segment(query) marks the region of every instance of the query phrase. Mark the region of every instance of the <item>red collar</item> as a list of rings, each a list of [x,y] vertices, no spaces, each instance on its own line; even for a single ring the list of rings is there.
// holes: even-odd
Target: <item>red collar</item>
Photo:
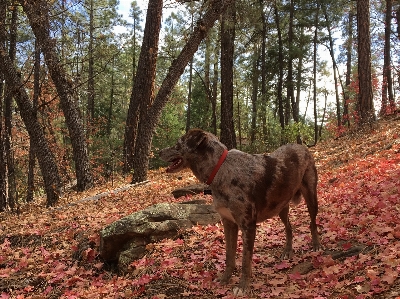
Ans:
[[[212,182],[219,169],[225,160],[229,150],[225,149],[219,160],[217,164],[214,168],[207,181],[206,182],[207,185],[210,185]]]

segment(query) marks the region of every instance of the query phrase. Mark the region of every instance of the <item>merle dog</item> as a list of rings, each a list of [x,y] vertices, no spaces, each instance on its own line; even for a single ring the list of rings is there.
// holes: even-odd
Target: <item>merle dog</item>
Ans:
[[[256,231],[256,224],[274,216],[278,215],[284,224],[286,235],[286,243],[281,258],[291,258],[293,254],[292,243],[293,235],[288,216],[290,202],[299,203],[302,195],[305,199],[311,219],[311,229],[313,250],[319,250],[320,244],[316,222],[316,216],[318,211],[317,192],[317,173],[313,157],[305,146],[294,144],[284,145],[269,155],[265,154],[249,154],[233,149],[228,152],[225,145],[220,142],[214,134],[198,129],[192,129],[179,139],[175,146],[163,149],[160,153],[160,158],[165,161],[171,163],[166,172],[177,172],[185,168],[190,168],[194,175],[202,182],[208,184],[213,196],[213,204],[220,215],[223,223],[226,246],[226,269],[219,279],[223,283],[228,283],[234,270],[238,235],[238,229],[242,230],[243,247],[242,272],[239,284],[233,291],[236,296],[246,293],[250,283],[252,257]]]

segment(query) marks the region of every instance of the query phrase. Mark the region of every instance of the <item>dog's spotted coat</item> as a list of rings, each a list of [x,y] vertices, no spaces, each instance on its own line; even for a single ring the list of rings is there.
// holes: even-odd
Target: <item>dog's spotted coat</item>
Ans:
[[[285,226],[286,238],[286,244],[282,254],[282,258],[291,258],[293,254],[292,243],[292,230],[288,216],[290,202],[299,203],[302,194],[305,199],[311,219],[311,229],[313,249],[318,251],[320,244],[316,222],[316,216],[318,211],[317,194],[317,173],[313,157],[306,147],[298,144],[289,144],[281,147],[271,154],[248,154],[235,149],[230,150],[226,158],[209,186],[212,191],[214,207],[221,216],[223,222],[226,245],[226,269],[219,279],[223,283],[228,283],[234,270],[237,245],[238,230],[242,230],[243,246],[242,273],[238,287],[233,289],[235,295],[243,294],[248,290],[250,282],[252,257],[256,230],[256,224],[274,216],[279,215]],[[175,146],[164,149],[160,152],[160,158],[165,161],[170,162],[167,172],[177,172],[185,168],[190,168],[195,176],[202,182],[206,182],[226,147],[211,133],[198,129],[192,129],[179,139]]]

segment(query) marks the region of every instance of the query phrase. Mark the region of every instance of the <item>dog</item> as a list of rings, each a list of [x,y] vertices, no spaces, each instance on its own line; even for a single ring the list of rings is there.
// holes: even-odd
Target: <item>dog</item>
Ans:
[[[213,198],[213,205],[221,217],[224,229],[226,248],[226,267],[224,272],[218,279],[223,285],[228,283],[234,271],[238,236],[238,229],[242,231],[243,246],[242,269],[239,285],[233,289],[235,296],[243,295],[248,291],[250,283],[252,258],[256,231],[256,224],[274,216],[279,215],[285,227],[286,243],[281,258],[291,258],[293,254],[292,241],[293,237],[291,225],[288,216],[290,202],[299,203],[302,195],[305,199],[311,220],[312,247],[316,252],[321,247],[317,230],[316,217],[318,212],[317,191],[318,176],[313,157],[307,147],[297,144],[288,144],[282,146],[269,155],[265,154],[250,154],[234,149],[228,151],[225,145],[221,143],[215,135],[199,129],[191,129],[177,141],[176,145],[160,151],[160,159],[171,164],[165,170],[169,173],[178,172],[189,167],[198,180],[207,184],[211,190]]]

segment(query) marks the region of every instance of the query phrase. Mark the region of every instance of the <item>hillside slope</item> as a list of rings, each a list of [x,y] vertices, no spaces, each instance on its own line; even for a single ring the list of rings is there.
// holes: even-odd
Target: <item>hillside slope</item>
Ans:
[[[131,272],[121,276],[112,271],[112,265],[106,265],[98,258],[99,230],[113,221],[155,203],[177,201],[169,194],[174,188],[195,183],[196,179],[188,172],[178,175],[167,175],[161,170],[150,173],[150,183],[107,195],[97,200],[81,200],[88,197],[122,186],[127,183],[122,180],[116,185],[102,185],[83,194],[67,193],[57,208],[46,209],[42,201],[20,207],[20,215],[9,213],[0,214],[0,298],[216,298],[232,298],[231,287],[238,283],[238,270],[234,275],[231,286],[220,286],[214,279],[224,266],[224,251],[223,231],[221,225],[203,227],[199,226],[182,233],[181,239],[165,241],[148,246],[147,256],[132,264]],[[270,219],[258,227],[253,264],[252,290],[249,298],[400,298],[400,166],[400,119],[381,120],[374,130],[321,143],[312,149],[316,159],[319,175],[319,206],[318,223],[324,251],[315,253],[310,251],[310,239],[308,214],[303,203],[291,210],[290,217],[294,230],[294,243],[295,257],[290,261],[280,261],[278,257],[284,243],[283,226],[278,218]],[[240,244],[236,263],[240,266],[241,248]]]

